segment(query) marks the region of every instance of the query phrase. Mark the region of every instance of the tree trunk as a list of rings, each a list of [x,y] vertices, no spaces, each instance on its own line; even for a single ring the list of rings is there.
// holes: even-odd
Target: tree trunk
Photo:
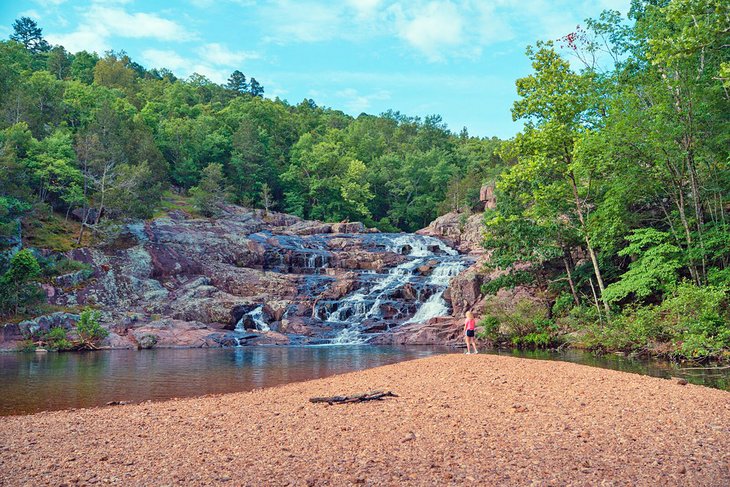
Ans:
[[[572,276],[571,267],[568,258],[564,254],[563,261],[566,269],[567,277],[575,304],[579,307],[580,303],[576,290]],[[566,253],[567,255],[567,250]]]
[[[569,177],[574,195],[574,201],[586,244],[596,277],[598,284],[604,308],[608,317],[610,310],[607,302],[603,297],[605,288],[595,252],[591,244],[587,227],[581,206],[574,175],[571,173]]]

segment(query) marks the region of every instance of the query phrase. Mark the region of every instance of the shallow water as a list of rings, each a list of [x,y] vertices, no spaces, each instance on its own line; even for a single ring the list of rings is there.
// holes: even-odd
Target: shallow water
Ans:
[[[701,368],[690,365],[673,363],[665,360],[631,358],[621,354],[610,354],[599,355],[579,350],[568,350],[563,352],[541,351],[529,351],[510,350],[506,351],[494,351],[489,353],[544,360],[557,360],[632,373],[662,378],[668,378],[677,377],[686,379],[689,383],[725,390],[730,390],[730,369],[710,366]]]
[[[429,347],[380,347],[364,346],[252,347],[213,349],[115,350],[79,353],[0,353],[0,415],[24,414],[47,410],[99,406],[111,401],[129,401],[136,402],[250,390],[329,376],[423,357],[448,351],[449,349]]]
[[[433,347],[383,347],[363,345],[359,346],[249,347],[229,349],[192,349],[120,350],[79,353],[0,353],[0,415],[24,414],[47,410],[99,406],[111,401],[129,401],[136,402],[249,390],[324,377],[443,353],[453,353],[453,349]],[[730,390],[730,369],[708,370],[688,370],[665,361],[632,359],[614,354],[599,356],[575,350],[560,353],[548,352],[493,351],[489,353],[545,360],[559,360],[664,378],[682,377],[693,383]]]

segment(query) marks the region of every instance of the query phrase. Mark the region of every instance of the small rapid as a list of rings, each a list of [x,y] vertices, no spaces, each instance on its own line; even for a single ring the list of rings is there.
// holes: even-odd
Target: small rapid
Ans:
[[[383,250],[405,256],[406,260],[382,274],[375,274],[359,289],[339,300],[334,309],[326,309],[319,313],[315,309],[315,314],[324,318],[327,323],[345,325],[331,340],[330,344],[354,344],[363,343],[368,339],[363,333],[366,323],[386,320],[390,322],[413,323],[424,322],[435,317],[448,315],[450,308],[443,295],[451,279],[462,271],[467,266],[458,252],[434,237],[406,234],[381,234],[370,238],[376,239]]]

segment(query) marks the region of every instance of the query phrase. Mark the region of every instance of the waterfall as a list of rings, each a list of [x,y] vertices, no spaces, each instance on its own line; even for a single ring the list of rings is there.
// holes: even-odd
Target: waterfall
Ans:
[[[447,315],[449,311],[448,305],[443,298],[443,294],[451,279],[460,273],[465,267],[463,263],[459,262],[447,262],[434,269],[429,279],[429,283],[434,285],[443,286],[441,290],[429,297],[427,301],[423,303],[413,317],[404,323],[419,323],[427,321],[432,318]]]
[[[362,343],[366,340],[361,333],[363,321],[380,318],[382,306],[394,301],[393,294],[408,284],[425,286],[434,291],[427,300],[419,305],[414,315],[406,323],[422,322],[434,317],[448,314],[449,307],[443,298],[443,294],[451,279],[464,269],[465,265],[458,256],[458,252],[437,239],[430,237],[406,234],[407,235],[379,235],[380,243],[387,251],[407,256],[407,260],[384,274],[374,278],[369,289],[364,287],[340,300],[336,309],[325,318],[327,322],[348,324],[331,340],[331,344],[349,344]],[[429,277],[424,279],[416,270],[434,260],[438,263],[432,268]],[[416,294],[421,295],[420,287]]]
[[[241,333],[245,333],[246,330],[245,325],[246,321],[246,317],[248,317],[254,322],[257,331],[265,332],[270,331],[270,327],[266,322],[263,317],[263,305],[257,307],[251,311],[243,315],[236,325],[234,331]]]

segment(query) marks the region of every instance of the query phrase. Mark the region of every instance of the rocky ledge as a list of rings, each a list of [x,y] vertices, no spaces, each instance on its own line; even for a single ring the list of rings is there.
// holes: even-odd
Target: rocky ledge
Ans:
[[[460,319],[448,318],[451,313],[458,317],[481,302],[480,286],[488,276],[481,274],[479,263],[485,257],[478,252],[481,218],[475,215],[464,220],[463,216],[446,215],[419,234],[381,234],[357,222],[329,223],[303,220],[291,215],[227,206],[220,217],[213,219],[194,218],[177,210],[162,218],[125,225],[117,237],[101,246],[73,250],[64,256],[87,264],[91,270],[61,276],[43,286],[50,304],[67,309],[89,306],[102,310],[102,323],[111,333],[102,345],[113,348],[208,347],[265,344],[355,343],[369,341],[381,343],[439,344],[460,342]],[[56,326],[71,330],[79,316],[72,313],[56,313],[20,323],[4,325],[0,338],[0,349],[14,349],[18,342],[32,333],[41,334]]]

